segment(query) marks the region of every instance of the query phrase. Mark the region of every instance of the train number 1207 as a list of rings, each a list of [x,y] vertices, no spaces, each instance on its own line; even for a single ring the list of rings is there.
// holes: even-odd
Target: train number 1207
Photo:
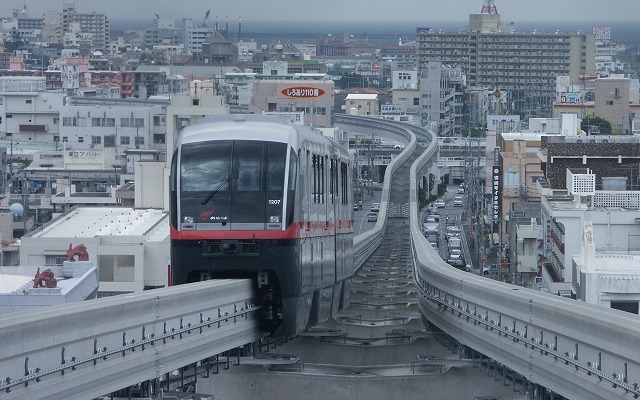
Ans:
[[[268,203],[271,205],[278,205],[282,202],[281,201],[280,199],[274,199],[276,200],[270,199],[269,198]]]

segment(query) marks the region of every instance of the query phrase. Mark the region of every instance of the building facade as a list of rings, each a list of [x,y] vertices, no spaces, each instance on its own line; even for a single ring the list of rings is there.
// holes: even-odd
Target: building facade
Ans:
[[[75,0],[64,0],[62,20],[63,24],[63,33],[71,32],[73,24],[77,23],[81,30],[79,31],[91,34],[92,45],[93,49],[106,50],[110,39],[110,24],[106,14],[98,13],[79,13],[76,11]]]
[[[256,80],[253,85],[253,98],[249,107],[250,112],[258,114],[265,112],[305,112],[305,125],[311,125],[321,127],[328,127],[332,125],[332,117],[334,101],[334,82],[330,80],[268,80]]]
[[[469,20],[469,30],[457,32],[445,32],[426,30],[417,33],[417,52],[419,70],[429,69],[429,63],[437,60],[446,65],[460,66],[464,68],[469,85],[481,88],[497,88],[508,91],[516,98],[535,97],[537,100],[531,104],[537,105],[550,116],[554,97],[556,75],[567,75],[577,82],[579,75],[593,73],[595,68],[595,42],[593,34],[556,32],[554,33],[502,31],[498,14],[471,14]]]
[[[59,111],[62,107],[64,94],[60,92],[52,93],[45,91],[45,77],[0,77],[0,135],[10,137],[15,141],[23,141],[27,143],[52,143],[55,136],[59,134]]]

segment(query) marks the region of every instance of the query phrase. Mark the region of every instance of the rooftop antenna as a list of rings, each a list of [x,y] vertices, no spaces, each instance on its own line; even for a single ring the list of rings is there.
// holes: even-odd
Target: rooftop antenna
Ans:
[[[483,4],[481,12],[483,14],[499,14],[494,0],[483,0]]]

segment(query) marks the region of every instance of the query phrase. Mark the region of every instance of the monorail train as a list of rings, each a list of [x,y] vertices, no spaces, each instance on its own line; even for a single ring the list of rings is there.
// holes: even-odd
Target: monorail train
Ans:
[[[172,160],[170,180],[171,284],[181,284],[208,279],[249,278],[253,280],[261,310],[262,329],[277,337],[294,336],[317,324],[330,318],[347,302],[349,279],[353,274],[353,218],[350,159],[347,150],[335,142],[307,127],[262,120],[248,115],[222,118],[184,128],[178,137]]]

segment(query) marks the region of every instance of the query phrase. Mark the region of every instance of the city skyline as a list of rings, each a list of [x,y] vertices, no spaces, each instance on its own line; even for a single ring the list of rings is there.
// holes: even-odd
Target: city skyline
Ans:
[[[252,20],[293,21],[297,23],[305,21],[413,21],[423,20],[425,23],[447,21],[467,21],[468,14],[479,13],[482,8],[483,0],[459,0],[453,3],[428,2],[416,0],[406,0],[391,7],[389,2],[376,4],[363,0],[354,0],[347,3],[335,0],[328,0],[310,7],[310,3],[293,0],[280,0],[271,7],[259,7],[261,3],[255,0],[246,0],[242,2],[217,3],[203,0],[188,0],[184,2],[176,2],[172,0],[111,0],[107,2],[95,0],[76,0],[76,9],[78,13],[106,13],[110,19],[153,19],[157,13],[161,18],[179,19],[183,18],[204,19],[205,13],[210,10],[210,19],[223,18]],[[553,0],[539,0],[528,7],[523,7],[523,2],[497,0],[495,4],[504,22],[517,21],[569,21],[610,22],[634,21],[640,13],[640,2],[630,2],[626,0],[609,0],[605,7],[600,0],[564,0],[560,2]],[[44,12],[62,11],[63,0],[4,0],[0,13],[0,17],[11,17],[12,9],[21,9],[26,5],[30,18],[40,18]]]

